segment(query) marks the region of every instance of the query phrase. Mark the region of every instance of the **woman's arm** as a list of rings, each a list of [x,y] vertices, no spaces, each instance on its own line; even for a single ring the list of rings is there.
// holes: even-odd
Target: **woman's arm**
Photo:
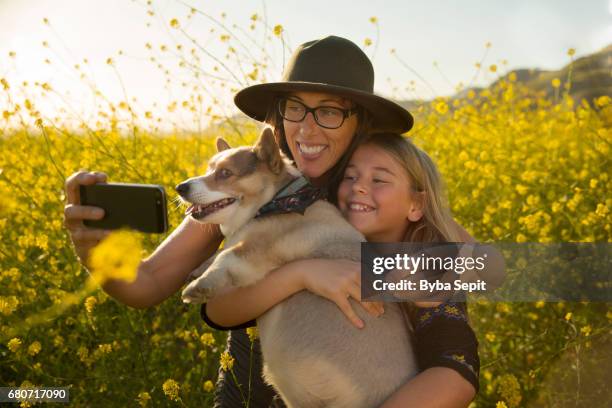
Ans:
[[[208,318],[218,325],[228,327],[236,326],[245,323],[262,315],[270,308],[303,289],[303,283],[300,274],[300,261],[295,261],[287,264],[271,272],[254,284],[244,287],[227,287],[218,291],[213,298],[209,299],[206,306],[206,311]]]
[[[121,302],[129,306],[142,309],[157,305],[174,294],[184,285],[188,275],[215,252],[223,239],[218,226],[209,224],[205,225],[197,222],[190,217],[185,217],[181,224],[162,242],[150,256],[142,260],[138,268],[136,280],[130,283],[122,280],[108,280],[101,286],[104,291]]]
[[[145,308],[159,304],[178,290],[184,284],[189,273],[215,252],[223,238],[218,226],[200,224],[190,217],[186,217],[183,221],[148,258],[142,260],[138,267],[136,280],[130,283],[122,280],[108,280],[101,286],[105,292],[126,305],[137,308]],[[103,218],[104,209],[81,205],[79,190],[81,185],[91,185],[97,183],[106,183],[107,174],[99,172],[78,171],[68,177],[65,184],[66,200],[64,211],[64,224],[69,234],[78,258],[85,267],[89,267],[89,255],[91,250],[97,246],[101,239],[105,238],[112,231],[85,227],[83,220]]]
[[[476,395],[474,387],[456,371],[452,369],[444,367],[432,367],[422,372],[399,388],[390,398],[385,401],[381,408],[395,408],[414,407],[437,408],[466,408]]]
[[[224,288],[207,302],[206,311],[209,319],[218,325],[228,327],[234,326],[247,322],[260,316],[272,307],[295,293],[305,289],[333,301],[356,327],[363,327],[363,323],[351,307],[347,296],[353,297],[356,301],[360,301],[360,263],[344,260],[308,259],[288,263],[266,275],[263,279],[250,286],[238,288]],[[382,305],[378,302],[361,302],[362,306],[371,314],[377,316],[382,312]]]

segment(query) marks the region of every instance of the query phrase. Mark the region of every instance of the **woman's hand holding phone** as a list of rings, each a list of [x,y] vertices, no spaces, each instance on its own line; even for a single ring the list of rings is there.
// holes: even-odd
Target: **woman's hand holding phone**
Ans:
[[[92,185],[98,183],[106,183],[107,175],[101,172],[97,172],[79,171],[74,173],[66,179],[65,187],[66,203],[64,210],[64,224],[69,233],[77,254],[82,263],[86,266],[91,249],[94,247],[111,232],[110,230],[90,228],[83,224],[83,220],[98,220],[104,218],[104,210],[99,207],[81,205],[80,196],[80,185]]]

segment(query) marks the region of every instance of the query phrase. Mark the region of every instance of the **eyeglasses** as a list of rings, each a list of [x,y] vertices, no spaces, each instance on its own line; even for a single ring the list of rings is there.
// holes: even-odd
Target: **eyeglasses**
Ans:
[[[356,113],[356,109],[342,109],[337,107],[327,106],[319,106],[314,108],[310,108],[297,100],[286,98],[281,98],[278,103],[279,112],[284,119],[291,122],[302,122],[308,113],[312,112],[315,122],[320,126],[327,129],[336,129],[342,126],[346,118]]]

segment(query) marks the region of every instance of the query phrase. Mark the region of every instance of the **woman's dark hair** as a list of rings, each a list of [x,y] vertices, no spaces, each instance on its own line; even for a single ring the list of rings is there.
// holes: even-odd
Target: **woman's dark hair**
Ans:
[[[332,204],[337,205],[337,191],[344,174],[345,169],[349,162],[352,155],[356,149],[372,130],[372,118],[368,111],[360,105],[356,105],[355,108],[357,112],[358,125],[354,135],[347,149],[334,166],[327,172],[328,178],[325,188],[328,199]],[[283,120],[277,105],[278,97],[268,110],[265,122],[271,126],[275,139],[283,153],[294,162],[294,159],[287,143],[284,131]]]

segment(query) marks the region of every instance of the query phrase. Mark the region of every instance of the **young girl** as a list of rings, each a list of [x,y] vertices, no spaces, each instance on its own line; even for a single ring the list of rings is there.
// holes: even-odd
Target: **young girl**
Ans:
[[[457,242],[458,238],[443,194],[441,178],[434,164],[428,155],[409,140],[397,134],[379,133],[370,136],[357,148],[350,160],[338,190],[338,206],[347,220],[371,242]],[[467,321],[467,311],[463,303],[446,303],[430,308],[424,306],[432,306],[424,302],[414,302],[419,307],[410,309],[411,319],[415,326],[419,365],[422,371],[431,370],[438,372],[450,369],[460,375],[478,390],[479,359],[477,349],[478,343]],[[401,387],[382,407],[405,406],[440,406],[436,401],[436,387],[421,375]],[[470,395],[468,383],[459,380],[454,383],[467,391],[459,393],[453,406],[467,406],[474,394]],[[449,383],[438,386],[453,386]]]

